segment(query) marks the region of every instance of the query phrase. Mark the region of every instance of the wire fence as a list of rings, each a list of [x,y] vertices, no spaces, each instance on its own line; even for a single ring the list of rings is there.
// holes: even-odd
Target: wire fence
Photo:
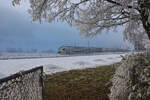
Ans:
[[[25,71],[19,72],[17,73],[2,79],[0,79],[0,100],[43,100],[43,68],[42,66],[40,67],[35,68]]]

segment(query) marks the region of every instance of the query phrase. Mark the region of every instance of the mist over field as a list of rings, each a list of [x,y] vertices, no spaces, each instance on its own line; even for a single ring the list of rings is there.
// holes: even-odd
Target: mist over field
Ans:
[[[60,46],[64,45],[79,46],[88,46],[88,42],[89,42],[91,47],[95,47],[114,48],[118,48],[125,47],[129,43],[124,43],[122,33],[121,35],[122,28],[119,28],[119,31],[117,32],[112,31],[112,30],[108,33],[107,31],[103,31],[102,34],[98,35],[95,37],[91,38],[87,38],[83,35],[80,35],[76,28],[74,28],[70,26],[65,22],[60,22],[55,21],[51,23],[44,22],[43,21],[41,25],[39,22],[31,22],[31,18],[30,14],[27,13],[28,6],[28,2],[22,3],[22,5],[13,7],[11,1],[12,0],[1,0],[0,3],[0,13],[1,11],[0,18],[0,51],[7,51],[7,49],[14,48],[19,49],[19,48],[25,51],[29,51],[31,49],[38,49],[38,51],[44,51],[51,50],[56,52]]]

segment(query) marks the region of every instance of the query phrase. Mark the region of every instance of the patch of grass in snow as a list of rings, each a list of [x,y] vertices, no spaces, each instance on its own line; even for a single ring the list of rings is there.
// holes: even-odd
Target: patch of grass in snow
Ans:
[[[115,68],[111,65],[109,66],[103,66],[95,68],[91,68],[80,70],[73,70],[66,72],[60,72],[55,74],[49,75],[46,76],[44,83],[45,83],[44,94],[44,100],[109,100],[108,97],[109,92],[110,94],[109,87],[111,86],[111,82],[110,84],[109,81],[112,77],[115,72]],[[120,65],[119,63],[118,65]]]

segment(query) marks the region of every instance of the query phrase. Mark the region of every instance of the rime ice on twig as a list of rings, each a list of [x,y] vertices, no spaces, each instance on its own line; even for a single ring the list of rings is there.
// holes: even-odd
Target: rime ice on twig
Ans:
[[[125,25],[124,34],[125,39],[129,39],[132,43],[135,39],[137,42],[138,38],[137,37],[143,38],[141,39],[150,39],[150,4],[149,0],[29,0],[31,9],[29,9],[29,13],[32,15],[33,21],[37,21],[37,20],[41,22],[44,19],[50,22],[54,20],[54,19],[63,21],[67,21],[70,25],[77,27],[80,31],[80,32],[85,34],[87,36],[93,36],[99,33],[103,30],[110,30],[110,28],[114,28],[116,30],[116,26]],[[21,0],[13,0],[13,4],[19,4]],[[147,36],[139,37],[142,35],[138,35],[139,34],[146,34],[147,32]],[[136,38],[133,38],[136,34]]]

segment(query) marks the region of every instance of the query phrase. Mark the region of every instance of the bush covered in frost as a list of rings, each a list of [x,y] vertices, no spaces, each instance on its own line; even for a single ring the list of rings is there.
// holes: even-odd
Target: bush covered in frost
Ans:
[[[112,80],[111,94],[109,95],[110,99],[111,100],[150,100],[150,52],[147,52],[143,53],[133,54],[122,60],[122,64],[118,67],[114,76]]]

